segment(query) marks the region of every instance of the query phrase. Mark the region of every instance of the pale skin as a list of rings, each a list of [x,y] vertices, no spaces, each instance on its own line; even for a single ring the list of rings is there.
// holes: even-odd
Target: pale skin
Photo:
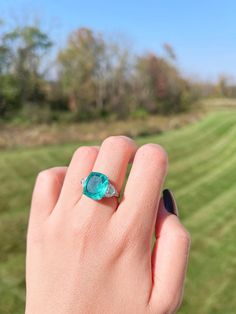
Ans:
[[[113,136],[104,140],[100,147],[82,146],[75,151],[68,167],[57,167],[43,171],[38,175],[33,193],[27,240],[27,254],[26,277],[27,288],[26,303],[26,314],[146,314],[154,314],[175,313],[181,304],[190,240],[189,235],[177,216],[166,211],[161,196],[168,165],[167,155],[163,148],[156,144],[146,144],[138,148],[133,140],[124,136]],[[124,183],[127,167],[131,161],[132,166],[121,201],[114,197],[95,201],[84,195],[80,181],[92,171],[105,173],[120,193]],[[154,231],[158,239],[152,251],[152,239]]]

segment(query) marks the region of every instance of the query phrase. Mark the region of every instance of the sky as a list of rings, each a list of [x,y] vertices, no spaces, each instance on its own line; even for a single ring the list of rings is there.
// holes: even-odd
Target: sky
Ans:
[[[69,33],[79,27],[85,26],[114,38],[123,38],[125,43],[129,43],[132,50],[137,53],[152,52],[161,53],[162,45],[166,43],[172,44],[177,56],[177,64],[185,75],[194,78],[214,81],[221,75],[229,75],[236,81],[236,0],[230,0],[156,0],[137,1],[131,0],[108,1],[102,0],[95,1],[86,0],[0,0],[0,18],[10,23],[24,23],[33,19],[39,19],[45,30],[49,31],[58,48],[63,46]]]

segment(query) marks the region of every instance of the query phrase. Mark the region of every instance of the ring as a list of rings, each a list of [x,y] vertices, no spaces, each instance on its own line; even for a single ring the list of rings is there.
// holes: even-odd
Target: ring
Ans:
[[[114,186],[110,183],[109,178],[105,175],[99,172],[91,172],[87,177],[82,179],[81,183],[83,187],[83,194],[94,200],[100,200],[103,198],[109,198],[114,196],[118,198],[119,194]]]

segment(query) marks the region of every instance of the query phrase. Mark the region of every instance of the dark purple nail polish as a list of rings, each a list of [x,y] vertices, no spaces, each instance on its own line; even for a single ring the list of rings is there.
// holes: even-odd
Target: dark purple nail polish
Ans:
[[[164,191],[163,189],[163,199],[164,205],[166,209],[169,213],[174,214],[177,216],[179,216],[178,213],[178,211],[175,199],[173,195],[169,189],[165,189]]]

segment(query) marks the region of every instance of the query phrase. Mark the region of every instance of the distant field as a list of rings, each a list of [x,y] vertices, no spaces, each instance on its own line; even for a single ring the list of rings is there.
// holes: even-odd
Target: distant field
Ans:
[[[90,121],[82,121],[75,123],[58,122],[49,124],[34,124],[30,120],[28,124],[18,123],[20,124],[6,123],[0,123],[0,149],[25,148],[49,145],[54,145],[67,143],[72,143],[84,141],[99,141],[111,134],[122,134],[133,137],[141,136],[156,135],[170,130],[177,129],[199,120],[204,115],[202,108],[198,109],[187,112],[165,116],[166,115],[149,115],[141,117],[132,118],[128,118],[125,120],[115,120],[110,117],[104,120]],[[213,107],[208,105],[207,105],[207,110]]]
[[[235,297],[236,287],[236,148],[236,110],[212,113],[198,122],[177,130],[168,132],[162,135],[138,138],[138,143],[152,142],[161,143],[169,153],[170,163],[170,173],[166,185],[175,192],[180,208],[180,213],[184,223],[192,235],[192,246],[184,300],[180,313],[187,314],[231,314],[236,313],[236,301]],[[0,314],[14,314],[23,313],[24,303],[24,264],[25,236],[28,212],[33,183],[36,175],[40,170],[51,166],[67,164],[73,151],[79,144],[63,144],[39,148],[17,149],[0,152],[0,279]]]

